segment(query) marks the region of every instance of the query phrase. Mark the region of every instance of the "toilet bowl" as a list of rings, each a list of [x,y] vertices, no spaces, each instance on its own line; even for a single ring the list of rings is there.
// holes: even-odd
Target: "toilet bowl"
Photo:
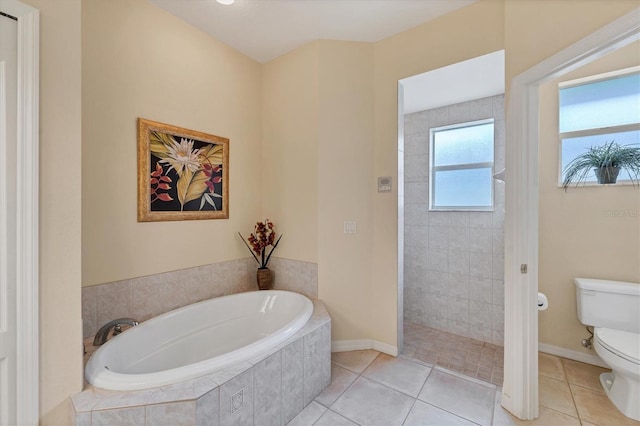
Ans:
[[[578,318],[585,325],[594,327],[593,345],[597,354],[613,371],[601,374],[600,381],[607,396],[620,411],[628,417],[640,421],[640,284],[603,280],[576,278]]]
[[[612,371],[600,374],[600,382],[606,394],[618,409],[628,417],[640,421],[640,334],[597,327],[594,331],[594,347],[597,353],[607,365],[611,367]]]

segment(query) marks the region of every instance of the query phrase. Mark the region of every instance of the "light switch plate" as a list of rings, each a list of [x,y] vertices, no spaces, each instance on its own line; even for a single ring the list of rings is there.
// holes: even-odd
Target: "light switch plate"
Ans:
[[[344,221],[344,233],[347,234],[355,234],[356,232],[356,221]]]

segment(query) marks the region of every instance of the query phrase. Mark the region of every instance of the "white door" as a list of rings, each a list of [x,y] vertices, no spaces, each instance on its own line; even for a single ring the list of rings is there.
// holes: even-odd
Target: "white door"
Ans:
[[[5,15],[0,15],[0,425],[12,425],[17,423],[16,378],[16,292],[16,198],[17,126],[17,20]]]

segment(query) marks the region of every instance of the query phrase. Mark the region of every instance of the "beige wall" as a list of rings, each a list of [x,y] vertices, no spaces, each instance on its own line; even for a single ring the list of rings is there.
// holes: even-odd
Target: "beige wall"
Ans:
[[[369,337],[370,299],[371,224],[372,158],[372,44],[329,41],[316,41],[266,64],[263,75],[263,159],[268,166],[263,171],[263,213],[280,224],[285,236],[277,250],[279,257],[318,263],[318,296],[326,303],[333,320],[333,340],[355,339]],[[349,236],[343,233],[344,220],[356,220],[358,233]]]
[[[640,190],[629,185],[597,186],[563,189],[557,187],[559,153],[558,122],[558,82],[579,78],[634,66],[640,65],[640,44],[635,43],[564,76],[560,79],[544,84],[540,90],[540,164],[539,171],[540,193],[540,206],[539,289],[548,296],[550,303],[549,309],[539,314],[539,334],[540,342],[575,350],[588,352],[579,344],[588,334],[577,318],[575,285],[573,281],[575,277],[597,278],[640,282]]]
[[[262,214],[272,220],[284,236],[275,255],[285,258],[317,263],[318,213],[317,187],[318,183],[318,43],[314,42],[270,62],[263,67],[262,80],[262,108],[263,114],[262,159],[261,192],[254,194],[262,203]]]
[[[372,250],[373,240],[372,217],[372,197],[377,184],[373,175],[373,45],[366,43],[356,43],[329,41],[321,41],[319,47],[319,83],[318,140],[318,280],[319,296],[325,303],[332,318],[333,340],[346,340],[370,338],[375,334],[371,326],[371,317],[376,314],[371,310]],[[356,234],[344,234],[344,224],[345,220],[356,221]]]
[[[506,51],[505,60],[507,92],[512,78],[583,38],[598,29],[640,6],[640,0],[555,0],[551,1],[531,0],[506,0],[505,5],[505,41]]]
[[[375,177],[391,175],[397,183],[397,80],[506,47],[508,79],[637,6],[637,0],[582,1],[485,0],[378,43],[369,48],[355,43],[312,43],[263,67],[142,0],[84,1],[72,0],[25,0],[41,10],[41,155],[48,160],[41,165],[41,411],[43,424],[66,424],[67,397],[81,388],[80,317],[80,281],[87,285],[248,256],[235,231],[249,232],[257,216],[270,216],[285,234],[278,256],[320,263],[320,297],[328,299],[338,338],[372,338],[395,346],[397,310],[397,192],[379,195],[375,190]],[[136,161],[135,118],[143,117],[231,138],[230,219],[214,221],[136,223]],[[340,233],[343,219],[359,221],[355,239]],[[335,182],[340,183],[337,198],[346,205],[326,206]],[[341,121],[340,112],[353,114],[351,123]],[[335,153],[340,169],[325,162]],[[353,143],[345,147],[340,131],[349,135]],[[363,300],[345,304],[344,297]],[[172,256],[165,255],[167,245],[172,246]],[[336,60],[347,61],[342,70]],[[339,267],[329,264],[339,259]]]
[[[397,80],[502,49],[504,45],[503,35],[504,29],[503,2],[498,0],[478,2],[415,28],[375,44],[374,63],[374,176],[393,176],[396,183],[398,155],[397,136]],[[373,242],[371,300],[371,329],[373,338],[388,344],[396,345],[397,310],[397,192],[394,188],[394,196],[373,194]]]
[[[260,217],[261,155],[261,65],[144,0],[87,1],[82,2],[82,101],[83,147],[82,202],[83,216],[82,241],[82,285],[91,285],[245,257],[249,254],[237,235],[238,230],[247,235]],[[136,219],[137,199],[136,119],[140,117],[230,138],[229,219],[170,222],[138,223]]]
[[[577,320],[573,279],[577,275],[638,281],[638,218],[608,218],[604,216],[604,210],[628,207],[637,211],[639,205],[637,191],[629,187],[601,188],[586,188],[565,192],[555,187],[557,178],[557,125],[551,116],[557,112],[555,100],[549,94],[549,86],[542,93],[548,96],[541,100],[541,112],[547,114],[541,128],[540,187],[539,288],[549,296],[550,309],[539,314],[539,342],[574,350],[584,350],[578,342],[587,335]],[[567,47],[614,20],[640,6],[639,0],[619,0],[611,1],[591,0],[580,2],[569,0],[556,0],[549,2],[530,0],[505,2],[506,91],[513,77]],[[621,249],[601,257],[590,236],[609,231],[624,238]],[[598,195],[598,205],[593,198],[594,193]]]
[[[81,313],[80,308],[81,250],[81,85],[80,0],[61,0],[54,2],[43,0],[25,0],[25,2],[40,10],[40,227],[40,266],[39,320],[40,326],[40,424],[55,425],[67,424],[69,417],[69,395],[82,389]]]

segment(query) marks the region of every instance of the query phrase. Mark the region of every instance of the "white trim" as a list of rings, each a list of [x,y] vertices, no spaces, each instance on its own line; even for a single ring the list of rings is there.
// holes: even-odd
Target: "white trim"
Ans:
[[[397,168],[397,236],[397,322],[397,351],[400,352],[404,349],[404,213],[405,194],[404,185],[404,162],[405,158],[404,151],[404,85],[400,80],[398,83],[398,102],[397,131],[398,145]]]
[[[398,356],[398,350],[397,346],[390,345],[376,340],[368,339],[361,339],[357,340],[336,340],[332,341],[331,348],[331,352],[342,352],[358,350],[365,350],[372,349],[393,356]]]
[[[7,260],[7,248],[8,244],[7,231],[7,195],[8,191],[7,179],[0,179],[0,308],[2,308],[8,296],[6,293],[8,279]],[[6,115],[6,101],[5,62],[0,60],[0,130],[0,148],[7,146],[7,136],[5,119]],[[5,171],[7,167],[7,160],[6,149],[0,149],[0,170]],[[0,312],[0,329],[6,329],[8,318],[7,312]],[[0,415],[0,421],[4,420]]]
[[[565,348],[543,343],[539,343],[539,351],[542,352],[560,357],[577,361],[606,368],[611,368],[597,355],[576,351]]]
[[[590,76],[562,82],[558,82],[558,88],[563,89],[577,86],[582,85],[586,83],[595,83],[601,81],[608,80],[613,78],[627,75],[636,73],[640,71],[640,66],[631,67]]]
[[[628,44],[640,39],[640,21],[637,16],[640,9],[636,9],[517,76],[512,80],[507,119],[507,139],[514,142],[506,144],[507,151],[506,190],[505,255],[505,375],[502,398],[502,406],[521,419],[535,419],[538,415],[538,322],[537,311],[538,274],[538,92],[540,84],[565,74]],[[524,264],[528,265],[528,273],[522,274],[519,267]]]
[[[16,279],[17,317],[17,401],[17,423],[23,425],[37,425],[39,418],[39,385],[38,302],[39,271],[38,240],[39,218],[38,202],[39,158],[39,11],[16,0],[0,0],[0,10],[18,18],[18,115],[17,138],[18,142],[17,159],[17,199],[16,203],[17,217]]]

